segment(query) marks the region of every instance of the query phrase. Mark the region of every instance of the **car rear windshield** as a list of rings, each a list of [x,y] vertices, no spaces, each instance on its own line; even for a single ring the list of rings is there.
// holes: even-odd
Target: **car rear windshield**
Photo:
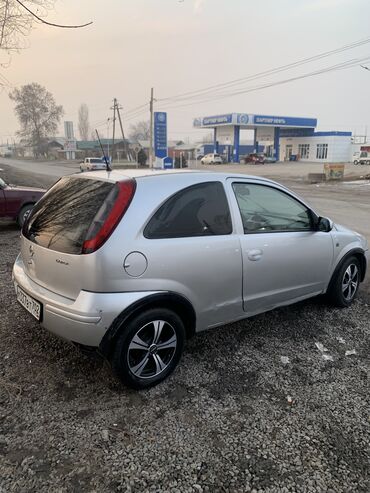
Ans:
[[[103,164],[103,161],[101,159],[95,158],[96,159],[91,159],[90,162],[92,163],[96,163]]]
[[[33,209],[23,229],[24,236],[35,243],[42,246],[55,251],[72,254],[80,254],[88,229],[107,196],[114,186],[114,183],[89,179],[82,179],[74,177],[63,177],[45,194]]]

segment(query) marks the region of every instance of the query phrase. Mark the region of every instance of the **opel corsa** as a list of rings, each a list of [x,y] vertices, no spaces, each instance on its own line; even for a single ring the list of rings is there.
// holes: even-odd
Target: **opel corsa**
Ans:
[[[283,186],[263,178],[234,174],[177,170],[161,171],[133,171],[94,172],[61,178],[42,198],[33,209],[22,230],[21,251],[14,265],[13,275],[17,299],[47,330],[86,349],[96,349],[110,361],[114,371],[125,384],[138,389],[152,386],[166,378],[178,364],[187,338],[198,332],[239,320],[324,293],[335,306],[348,307],[354,299],[367,268],[368,245],[364,237],[320,216],[300,198]]]

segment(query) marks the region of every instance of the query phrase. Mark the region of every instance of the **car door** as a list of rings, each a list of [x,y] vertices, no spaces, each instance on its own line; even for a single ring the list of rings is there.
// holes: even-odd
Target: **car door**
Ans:
[[[15,187],[6,186],[6,188],[2,190],[4,197],[4,212],[5,216],[13,217],[17,217],[18,214],[22,205],[23,198],[22,195],[23,194],[22,190]]]
[[[240,239],[243,262],[243,307],[247,313],[256,313],[321,293],[327,285],[333,260],[333,239],[330,232],[317,231],[313,226],[313,218],[311,210],[287,191],[274,185],[236,179],[230,181],[232,199],[240,214]]]
[[[170,197],[157,211],[150,220],[144,231],[142,243],[136,243],[136,248],[143,252],[148,260],[148,267],[143,279],[155,279],[163,289],[183,295],[193,304],[197,315],[197,326],[199,330],[243,317],[241,286],[242,282],[241,255],[238,235],[234,234],[232,221],[223,183],[216,180],[192,185],[182,189]]]

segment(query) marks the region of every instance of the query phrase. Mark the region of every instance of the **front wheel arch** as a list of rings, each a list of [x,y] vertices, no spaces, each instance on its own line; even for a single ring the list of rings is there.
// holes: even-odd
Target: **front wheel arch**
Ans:
[[[114,351],[115,344],[121,332],[128,323],[142,312],[150,309],[159,308],[164,308],[172,311],[180,317],[184,325],[187,339],[191,338],[195,334],[196,322],[196,316],[195,311],[190,301],[181,295],[175,293],[167,292],[165,293],[157,293],[146,297],[134,303],[121,312],[115,319],[105,334],[99,346],[99,351],[105,358],[109,359]]]
[[[338,263],[331,277],[328,285],[327,292],[329,291],[331,286],[334,281],[336,276],[341,268],[344,262],[349,258],[353,256],[356,257],[360,264],[360,282],[363,282],[366,274],[367,267],[367,263],[365,255],[363,250],[359,249],[351,250],[343,256]]]
[[[23,226],[22,217],[20,216],[24,215],[24,213],[27,208],[31,208],[31,211],[35,204],[34,202],[26,202],[25,204],[24,202],[19,210],[19,212],[17,218],[17,222],[20,227],[21,227]],[[23,214],[22,213],[23,211]]]

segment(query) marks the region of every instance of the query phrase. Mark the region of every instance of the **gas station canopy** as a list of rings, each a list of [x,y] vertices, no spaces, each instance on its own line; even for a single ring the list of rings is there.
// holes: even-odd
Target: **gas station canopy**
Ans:
[[[317,125],[317,119],[311,118],[295,117],[260,115],[249,114],[245,113],[230,113],[228,114],[195,118],[193,123],[194,127],[203,128],[215,127],[223,125],[236,125],[244,129],[252,129],[261,126],[292,128],[307,128],[314,129]]]
[[[311,118],[262,115],[243,113],[230,113],[219,115],[194,118],[193,125],[196,128],[214,128],[214,152],[218,154],[219,144],[225,145],[228,152],[228,160],[235,162],[239,162],[240,158],[240,129],[247,129],[254,130],[254,148],[258,150],[258,142],[267,140],[273,142],[273,155],[279,160],[279,148],[280,136],[288,136],[290,133],[302,135],[308,135],[313,134],[317,124],[317,119]]]

